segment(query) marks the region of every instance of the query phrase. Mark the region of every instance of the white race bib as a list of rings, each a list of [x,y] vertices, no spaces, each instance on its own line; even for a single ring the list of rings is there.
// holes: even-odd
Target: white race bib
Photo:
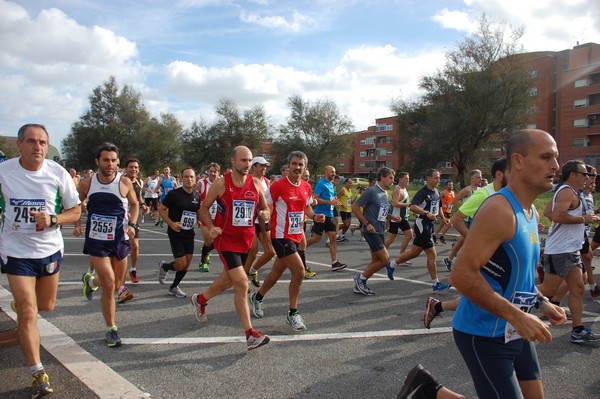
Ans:
[[[303,229],[304,211],[300,211],[298,212],[292,212],[288,213],[288,234],[301,234]]]
[[[217,212],[218,206],[217,202],[215,201],[211,206],[209,209],[209,213],[212,220],[214,220],[216,216]]]
[[[530,313],[532,308],[534,307],[537,296],[537,294],[535,293],[524,292],[516,291],[511,301],[514,306],[527,313]],[[506,322],[505,331],[505,343],[514,340],[521,338],[521,337],[513,326],[508,322]]]
[[[117,223],[117,216],[106,216],[102,215],[92,214],[90,220],[89,238],[97,240],[109,241],[113,241],[115,238],[115,234]]]
[[[196,213],[192,211],[184,210],[182,214],[181,221],[180,220],[182,230],[191,230],[193,229],[196,222]]]
[[[237,200],[233,200],[233,205],[232,222],[233,226],[238,226],[242,227],[253,226],[253,221],[255,202],[253,201]]]
[[[432,200],[431,204],[430,205],[430,213],[434,215],[438,215],[439,209],[439,200]]]
[[[18,229],[22,232],[40,232],[44,230],[44,227],[39,228],[36,224],[35,218],[31,213],[32,211],[45,212],[46,208],[44,199],[20,199],[10,198],[10,202],[9,206],[12,207],[14,214],[14,226],[18,226]]]
[[[349,197],[348,196],[346,205],[349,207],[352,205],[352,199]]]
[[[377,218],[377,220],[381,222],[385,222],[386,221],[389,210],[389,204],[385,204],[381,203],[380,206],[379,212]]]

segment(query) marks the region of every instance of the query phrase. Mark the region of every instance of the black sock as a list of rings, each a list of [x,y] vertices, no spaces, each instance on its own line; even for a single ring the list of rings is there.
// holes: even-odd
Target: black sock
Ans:
[[[572,330],[577,333],[579,333],[583,332],[584,328],[584,326],[573,326]]]
[[[441,384],[428,383],[423,386],[423,390],[422,391],[424,398],[430,399],[435,399],[438,391],[442,388]]]
[[[182,271],[177,271],[174,278],[171,288],[173,288],[177,287],[187,273],[186,269]]]
[[[289,315],[291,316],[297,314],[298,314],[298,310],[296,309],[294,309],[290,308],[289,311]]]
[[[306,261],[305,250],[298,250],[298,253],[301,259],[304,266],[304,269],[307,270]]]
[[[204,245],[202,246],[201,255],[201,259],[204,261],[210,252],[210,248]]]
[[[437,302],[434,307],[434,310],[438,313],[442,313],[443,311],[442,306],[442,302]]]
[[[259,293],[261,292],[256,292],[256,297],[255,295],[256,300],[261,301],[262,301],[264,297],[262,297],[264,296]]]
[[[174,261],[172,262],[163,264],[162,268],[166,271],[173,271],[175,270],[174,265]]]

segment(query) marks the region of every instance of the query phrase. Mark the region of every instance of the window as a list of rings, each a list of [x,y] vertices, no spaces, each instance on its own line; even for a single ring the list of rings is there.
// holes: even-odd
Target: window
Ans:
[[[574,106],[575,108],[580,107],[586,107],[587,105],[587,99],[578,99],[574,100]]]
[[[583,138],[576,138],[572,140],[572,146],[575,147],[584,147],[585,145],[585,139]]]
[[[537,96],[538,92],[538,91],[537,87],[534,87],[529,90],[529,95],[532,96]]]
[[[364,140],[365,141],[364,144],[374,144],[374,137],[369,137]]]
[[[376,127],[376,131],[391,131],[393,128],[393,126],[388,124],[377,124]]]
[[[600,154],[587,154],[589,155],[585,155],[584,160],[585,163],[595,167],[600,167]]]
[[[587,119],[585,118],[581,118],[579,119],[575,119],[573,123],[573,127],[586,127],[588,126]]]
[[[366,151],[361,151],[360,153],[360,157],[366,157],[367,155]]]
[[[388,150],[384,149],[379,149],[378,151],[378,155],[383,156],[387,156],[388,154]]]
[[[574,83],[575,88],[589,86],[589,81],[586,77],[585,79],[582,79],[575,81],[575,85]]]

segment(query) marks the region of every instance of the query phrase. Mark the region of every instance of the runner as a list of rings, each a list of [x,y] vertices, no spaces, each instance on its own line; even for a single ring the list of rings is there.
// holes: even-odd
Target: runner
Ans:
[[[447,219],[450,219],[454,201],[455,195],[454,189],[454,184],[452,181],[448,181],[445,190],[441,192],[442,211]],[[438,228],[434,233],[433,239],[437,244],[438,237],[436,237],[439,233],[439,240],[442,244],[446,244],[445,237],[444,237],[446,233],[452,226],[451,222],[445,225],[440,224]]]
[[[158,201],[160,189],[159,184],[159,179],[158,170],[152,171],[151,176],[148,176],[144,182],[143,190],[144,192],[144,200],[147,207],[150,211],[151,218],[155,223],[155,225],[158,225]]]
[[[37,326],[38,312],[53,312],[56,301],[60,268],[62,263],[64,244],[60,226],[78,221],[81,213],[80,203],[73,179],[62,166],[53,161],[45,159],[49,146],[49,136],[45,127],[38,124],[25,124],[18,130],[17,145],[20,157],[0,162],[0,270],[5,273],[14,299],[11,305],[17,314],[17,333],[20,346],[32,376],[32,399],[45,396],[55,391],[50,386],[48,376],[40,359],[40,335]]]
[[[87,200],[87,218],[83,253],[90,255],[90,264],[93,271],[85,273],[82,278],[84,286],[83,291],[84,297],[91,301],[94,291],[102,286],[101,309],[107,328],[105,340],[108,347],[117,347],[121,345],[115,320],[115,305],[114,292],[124,283],[127,266],[127,256],[130,251],[130,239],[134,237],[137,225],[129,220],[128,215],[134,222],[138,217],[139,206],[133,185],[129,179],[118,172],[119,156],[117,147],[111,143],[104,143],[97,148],[95,161],[99,169],[90,179],[80,183],[79,196],[81,201]],[[77,237],[83,233],[81,225],[77,220],[73,234]],[[127,211],[130,206],[129,216]],[[97,278],[93,275],[97,272]]]
[[[370,296],[376,294],[366,284],[367,280],[375,273],[387,266],[390,261],[390,257],[385,244],[385,223],[389,216],[397,222],[401,220],[400,216],[396,216],[389,214],[389,210],[390,206],[387,193],[394,183],[394,170],[383,166],[378,173],[378,181],[376,185],[365,190],[358,200],[352,205],[352,209],[358,219],[362,224],[364,237],[371,251],[371,261],[363,272],[359,273],[354,276],[354,293]]]
[[[142,200],[142,193],[144,184],[139,177],[140,164],[138,159],[133,158],[126,161],[125,165],[126,175],[132,182],[133,187],[135,191],[138,202],[141,206],[141,211],[138,220],[143,220],[143,215],[148,212],[149,208]],[[130,267],[129,276],[132,283],[139,283],[139,279],[136,266],[139,255],[139,226],[135,230],[135,236],[130,240],[131,247],[130,258],[131,262]],[[122,303],[133,298],[133,295],[127,295],[130,293],[126,293],[125,285],[123,285],[117,294],[119,303]]]
[[[219,179],[213,183],[212,189],[208,193],[200,208],[201,219],[207,226],[214,241],[214,245],[218,252],[224,265],[224,269],[219,278],[212,283],[207,290],[200,294],[192,294],[191,302],[195,309],[195,315],[198,321],[206,321],[206,306],[208,301],[233,285],[234,291],[234,300],[236,312],[245,332],[248,351],[266,344],[270,341],[269,337],[253,329],[250,318],[250,311],[247,303],[248,281],[243,265],[255,234],[254,219],[257,213],[267,223],[270,215],[262,189],[260,180],[248,175],[252,159],[252,152],[246,146],[239,146],[234,148],[231,158],[233,168],[231,172],[225,174],[223,179]],[[218,212],[213,225],[209,209],[215,201],[218,201]]]
[[[261,231],[261,224],[259,218],[257,217],[254,224],[256,234],[244,265],[244,269],[249,276],[252,283],[256,288],[261,286],[258,273],[258,270],[272,259],[276,254],[270,239],[270,223],[263,223],[262,225],[265,231]],[[252,161],[252,176],[260,180],[262,185],[262,188],[265,194],[270,184],[264,175],[267,167],[271,164],[262,157],[254,157]],[[263,248],[263,254],[257,259],[259,240]]]
[[[158,185],[160,192],[159,203],[162,203],[166,195],[172,190],[178,187],[178,183],[176,178],[171,175],[171,170],[169,166],[165,166],[163,169],[163,174],[160,178]],[[164,226],[164,221],[159,217],[157,221],[156,221],[155,225],[156,227],[159,223],[161,228],[165,227]]]
[[[453,320],[453,331],[455,342],[470,371],[479,398],[544,398],[540,369],[534,343],[548,343],[553,340],[548,326],[536,316],[529,313],[534,306],[554,325],[562,325],[567,320],[564,311],[547,300],[535,287],[535,269],[539,254],[538,227],[536,213],[533,203],[537,196],[551,189],[554,176],[558,169],[556,143],[550,135],[540,130],[528,129],[513,134],[507,145],[507,156],[510,177],[507,187],[488,199],[478,210],[450,277],[451,282],[463,295]]]
[[[212,240],[209,233],[209,230],[204,223],[200,222],[200,227],[203,237],[203,244],[200,261],[197,269],[201,272],[209,272],[210,257],[210,253],[213,249]],[[207,177],[199,181],[196,185],[196,189],[200,194],[200,203],[204,200],[211,186],[220,176],[220,165],[216,163],[210,163],[208,170]],[[215,219],[217,211],[217,203],[215,202],[210,209],[211,221]]]
[[[432,234],[434,229],[434,222],[440,214],[442,220],[441,223],[445,224],[449,222],[440,211],[440,197],[437,187],[439,185],[440,177],[439,171],[435,169],[428,169],[425,175],[426,181],[426,185],[417,192],[411,202],[410,210],[418,215],[414,225],[415,233],[415,238],[410,251],[403,254],[395,260],[392,260],[386,268],[389,280],[394,280],[393,275],[396,267],[405,262],[418,256],[424,250],[427,256],[427,266],[429,274],[432,280],[432,287],[433,291],[441,291],[449,289],[451,285],[438,281],[436,267],[437,255],[432,238]]]
[[[401,230],[403,234],[403,238],[399,252],[401,256],[406,250],[410,241],[413,237],[413,232],[409,223],[408,218],[410,203],[410,197],[407,188],[410,181],[410,177],[408,172],[400,172],[398,175],[398,184],[396,185],[392,194],[392,216],[398,216],[402,219],[398,222],[396,222],[391,218],[389,222],[389,233],[385,245],[388,249],[396,240],[399,230]],[[411,261],[406,261],[404,265],[410,265]]]
[[[339,212],[342,223],[339,227],[342,231],[336,239],[338,242],[342,242],[349,241],[347,237],[346,238],[346,233],[350,227],[352,218],[352,208],[351,210],[353,194],[351,188],[353,182],[351,178],[346,178],[343,185],[337,192],[337,197],[341,203],[339,207]]]
[[[289,288],[289,309],[286,319],[286,324],[294,331],[307,330],[303,320],[298,311],[298,305],[301,285],[304,277],[304,266],[298,251],[298,245],[301,241],[304,234],[303,225],[305,214],[312,219],[324,220],[325,215],[314,215],[311,205],[312,201],[310,184],[301,179],[308,161],[306,155],[299,151],[294,151],[288,155],[289,176],[278,180],[268,189],[266,197],[267,203],[273,207],[272,223],[273,228],[270,232],[270,238],[277,254],[277,259],[259,291],[249,295],[249,301],[252,314],[258,318],[262,318],[264,314],[262,307],[264,297],[267,293],[277,282],[285,270],[289,269],[291,276]]]
[[[175,277],[167,293],[178,298],[188,297],[179,287],[190,266],[194,251],[194,240],[195,232],[194,227],[199,219],[200,195],[195,189],[196,177],[193,168],[187,167],[181,172],[182,186],[169,192],[159,206],[160,217],[169,225],[167,231],[174,261],[167,263],[163,261],[159,262],[158,280],[160,284],[167,284],[166,279],[169,271],[175,271]]]

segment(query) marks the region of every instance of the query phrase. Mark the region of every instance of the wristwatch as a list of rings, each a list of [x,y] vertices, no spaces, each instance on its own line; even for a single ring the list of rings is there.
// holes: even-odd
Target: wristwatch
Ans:
[[[134,228],[135,229],[139,228],[138,227],[138,225],[134,223],[128,222],[128,226],[130,226]]]
[[[50,215],[50,226],[54,226],[58,224],[58,222],[57,215]]]
[[[548,298],[544,296],[541,296],[537,297],[534,305],[536,309],[540,309],[539,308],[543,302],[548,300]]]

